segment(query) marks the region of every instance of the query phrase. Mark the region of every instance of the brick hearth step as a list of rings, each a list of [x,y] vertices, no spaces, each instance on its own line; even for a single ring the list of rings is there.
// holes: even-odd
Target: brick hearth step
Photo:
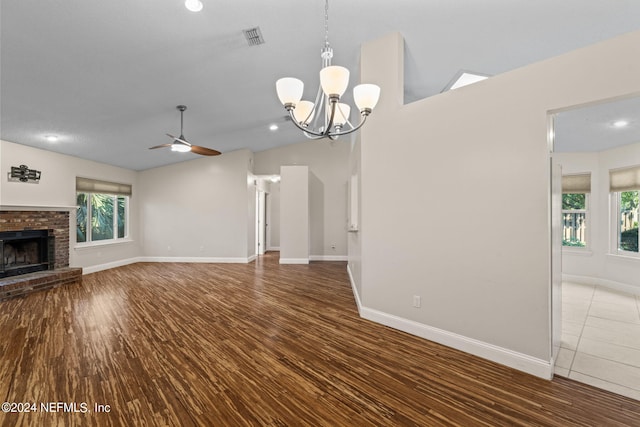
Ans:
[[[67,267],[53,270],[42,271],[0,279],[0,301],[15,297],[21,296],[38,291],[57,287],[66,284],[81,283],[82,279],[82,268],[71,268]]]

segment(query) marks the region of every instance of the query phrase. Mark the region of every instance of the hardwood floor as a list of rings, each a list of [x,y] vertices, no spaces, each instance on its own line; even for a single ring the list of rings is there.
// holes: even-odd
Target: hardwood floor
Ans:
[[[359,318],[344,263],[332,262],[280,266],[272,253],[252,264],[136,264],[84,276],[82,285],[71,285],[0,303],[0,396],[3,401],[36,403],[37,413],[0,413],[0,426],[134,426],[138,425],[261,426],[320,426],[549,425],[636,426],[640,424],[640,402],[562,378],[546,381]],[[95,412],[95,404],[109,405],[110,412]],[[44,412],[43,407],[60,412]]]

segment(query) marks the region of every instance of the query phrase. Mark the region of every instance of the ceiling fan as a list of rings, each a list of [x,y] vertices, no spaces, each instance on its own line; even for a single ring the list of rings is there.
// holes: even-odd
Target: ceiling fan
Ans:
[[[181,127],[180,136],[176,137],[167,133],[166,135],[171,138],[173,142],[150,147],[149,149],[154,149],[167,147],[171,147],[171,151],[184,152],[188,152],[190,151],[196,154],[208,156],[214,156],[222,154],[219,151],[204,147],[191,144],[185,138],[183,134],[183,113],[188,108],[184,105],[178,105],[176,108],[180,111],[181,117]]]

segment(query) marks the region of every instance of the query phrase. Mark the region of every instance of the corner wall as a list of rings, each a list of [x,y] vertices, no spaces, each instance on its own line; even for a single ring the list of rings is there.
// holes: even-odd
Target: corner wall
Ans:
[[[243,149],[214,157],[206,157],[139,172],[140,216],[144,219],[141,223],[144,260],[151,261],[248,262],[255,253],[255,190],[251,172],[252,152]]]
[[[346,260],[347,252],[347,190],[350,138],[341,138],[333,143],[325,139],[314,141],[307,141],[255,153],[255,173],[259,175],[280,174],[280,166],[301,165],[309,166],[309,198],[310,256],[311,260]],[[273,223],[279,219],[272,217],[273,230],[279,230],[279,224]]]
[[[363,45],[361,55],[361,81],[381,84],[382,100],[361,132],[361,281],[353,287],[361,290],[362,316],[548,379],[552,374],[551,347],[550,246],[550,166],[547,138],[547,111],[640,91],[640,31],[620,37],[407,105],[402,105],[403,43],[399,34],[392,34]],[[413,296],[422,296],[421,308],[412,308]],[[508,214],[517,207],[519,215]]]

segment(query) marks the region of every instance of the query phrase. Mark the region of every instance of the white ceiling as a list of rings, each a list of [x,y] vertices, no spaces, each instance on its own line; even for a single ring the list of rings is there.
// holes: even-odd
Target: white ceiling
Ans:
[[[554,152],[597,152],[621,146],[640,142],[640,97],[629,98],[609,101],[573,109],[556,114],[554,121]],[[620,121],[626,121],[627,125],[620,127],[615,124]]]
[[[205,8],[200,14],[187,11],[181,0],[0,0],[0,112],[1,116],[0,139],[139,170],[196,158],[195,154],[174,153],[167,149],[148,151],[149,146],[170,142],[164,133],[179,133],[178,104],[186,104],[184,135],[190,142],[225,152],[243,148],[259,151],[303,140],[291,123],[283,123],[284,112],[275,95],[274,84],[279,77],[294,76],[306,81],[305,98],[312,98],[318,85],[319,54],[324,38],[324,0],[202,0]],[[335,51],[334,63],[352,69],[352,79],[356,77],[361,43],[398,30],[406,40],[405,103],[439,93],[460,70],[494,75],[640,28],[640,3],[636,0],[362,0],[332,1],[330,5],[329,39]],[[250,47],[245,41],[242,30],[259,25],[266,44]],[[59,135],[58,143],[45,142],[43,135]],[[280,122],[279,131],[268,131],[269,123]]]

